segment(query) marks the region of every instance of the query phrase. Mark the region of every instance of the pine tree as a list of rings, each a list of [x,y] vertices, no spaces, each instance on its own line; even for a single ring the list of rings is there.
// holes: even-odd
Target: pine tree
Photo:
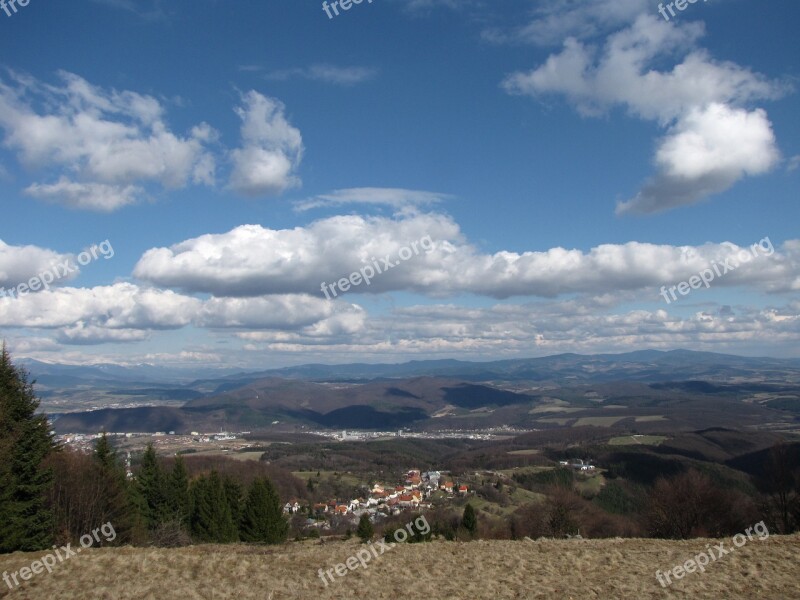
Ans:
[[[461,525],[468,533],[472,537],[476,536],[478,524],[477,517],[474,509],[471,504],[468,503],[465,508],[462,518]]]
[[[36,414],[39,404],[25,370],[14,366],[4,344],[0,353],[0,448],[0,552],[31,551],[47,548],[52,544],[53,515],[46,505],[46,495],[52,484],[52,473],[43,466],[43,461],[56,449],[50,434],[49,423],[46,416]]]
[[[243,512],[240,529],[242,541],[271,544],[279,544],[284,542],[288,534],[289,525],[284,516],[279,496],[270,480],[265,477],[254,480],[249,489]]]
[[[370,539],[371,540],[374,534],[374,529],[372,524],[367,513],[361,515],[358,525],[356,533],[363,543],[367,543]]]
[[[164,475],[159,464],[153,445],[149,443],[143,456],[140,470],[137,476],[137,487],[142,500],[143,518],[149,530],[153,530],[166,520],[167,512]]]
[[[130,540],[135,524],[135,520],[132,515],[133,508],[128,491],[128,484],[124,467],[118,459],[116,449],[112,446],[105,431],[96,443],[94,454],[97,481],[100,483],[101,495],[99,499],[100,509],[100,515],[99,519],[101,523],[111,522],[117,534],[115,542],[119,543]]]
[[[238,531],[236,525],[233,521],[228,500],[226,496],[223,483],[216,471],[212,471],[209,477],[202,476],[191,485],[191,511],[190,522],[192,535],[197,541],[209,543],[227,543],[237,541],[238,537]]]
[[[242,488],[237,482],[226,476],[223,481],[223,487],[226,500],[229,506],[233,522],[238,530],[239,524],[241,521],[243,508],[242,503]]]
[[[188,529],[190,508],[189,478],[185,463],[182,457],[179,454],[176,458],[173,468],[167,480],[166,491],[167,489],[166,499],[167,509],[170,519],[179,523],[184,528]]]
[[[94,455],[99,464],[103,467],[109,469],[116,467],[117,463],[117,458],[116,451],[108,440],[107,433],[103,432],[101,436],[97,441],[95,445]]]

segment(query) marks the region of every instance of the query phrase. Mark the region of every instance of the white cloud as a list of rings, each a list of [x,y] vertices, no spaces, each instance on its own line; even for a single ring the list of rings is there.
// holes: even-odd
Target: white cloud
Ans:
[[[302,159],[303,150],[302,137],[299,130],[292,126],[285,117],[285,107],[280,101],[262,95],[252,90],[242,97],[243,105],[235,110],[242,120],[241,134],[244,146],[232,152],[233,170],[230,180],[230,186],[236,191],[244,195],[251,196],[275,195],[300,184],[296,172]]]
[[[647,214],[671,209],[678,206],[695,203],[711,195],[724,191],[746,176],[760,175],[770,171],[781,159],[770,123],[764,110],[747,111],[713,103],[706,108],[692,110],[679,120],[662,141],[656,153],[656,164],[659,170],[658,176],[647,183],[634,199],[617,204],[617,214],[632,213]]]
[[[299,336],[319,338],[354,334],[365,324],[366,312],[358,306],[304,295],[277,295],[253,298],[211,298],[203,300],[169,291],[141,287],[131,283],[118,283],[113,285],[90,288],[60,288],[14,298],[0,298],[0,328],[55,329],[58,342],[69,345],[85,345],[143,341],[149,339],[152,331],[181,329],[191,326],[216,330],[232,330],[256,332],[294,332]]]
[[[708,306],[684,317],[659,308],[614,312],[607,296],[595,296],[572,300],[549,301],[523,304],[500,304],[479,309],[448,304],[407,306],[384,316],[370,318],[356,336],[328,339],[322,343],[296,333],[242,333],[237,336],[248,342],[244,349],[261,357],[266,352],[273,356],[301,356],[303,362],[315,361],[334,362],[361,360],[398,360],[442,357],[481,360],[549,355],[564,352],[596,353],[601,352],[620,352],[649,348],[668,350],[678,347],[719,352],[753,352],[756,348],[773,353],[777,351],[793,352],[800,338],[800,303],[794,302],[782,307],[765,308]]]
[[[450,198],[450,195],[433,192],[392,188],[366,188],[352,188],[336,190],[327,194],[322,194],[306,200],[295,203],[295,210],[302,211],[324,207],[335,207],[352,204],[369,205],[384,205],[399,211],[415,209],[419,207],[433,205]]]
[[[32,353],[47,352],[58,352],[63,347],[57,342],[49,337],[12,337],[7,340],[8,348],[12,355],[28,355]]]
[[[10,289],[35,277],[46,271],[52,271],[55,265],[59,265],[65,261],[73,259],[71,254],[63,254],[47,249],[31,245],[21,246],[12,246],[0,240],[0,288]],[[73,265],[74,272],[67,273],[61,279],[62,283],[74,278],[79,272],[77,265]]]
[[[613,310],[618,303],[605,294],[574,299],[474,307],[446,304],[406,306],[385,315],[368,316],[361,308],[339,303],[333,315],[313,325],[293,329],[247,330],[231,327],[226,338],[222,329],[215,330],[215,338],[229,344],[224,354],[199,345],[179,353],[162,352],[119,356],[84,356],[45,338],[11,338],[12,350],[40,359],[57,350],[59,362],[90,364],[98,362],[168,364],[174,366],[197,363],[216,365],[263,367],[265,356],[274,364],[321,361],[331,363],[342,362],[454,357],[482,360],[547,355],[563,352],[619,352],[648,348],[669,350],[677,347],[721,352],[795,355],[800,335],[800,302],[793,301],[781,306],[756,307],[718,305],[707,302],[685,316],[663,309],[660,302],[653,309]],[[144,340],[151,332],[124,329],[116,330],[78,326],[57,334],[58,341],[67,346]]]
[[[504,80],[503,87],[510,93],[538,97],[553,93],[565,95],[583,116],[599,115],[616,105],[626,106],[631,114],[644,119],[655,120],[669,129],[656,157],[659,174],[646,184],[637,197],[621,205],[620,212],[656,212],[699,201],[714,193],[725,191],[744,176],[763,174],[776,166],[780,156],[770,122],[763,110],[747,110],[742,106],[755,100],[779,98],[787,88],[734,63],[713,61],[705,51],[692,48],[703,33],[703,25],[692,23],[680,26],[643,14],[629,27],[610,36],[601,54],[572,37],[567,40],[561,53],[552,55],[539,67],[529,72],[514,73]],[[676,54],[686,56],[670,70],[661,72],[654,66]]]
[[[268,73],[264,76],[270,80],[284,81],[294,78],[299,78],[345,86],[358,84],[373,78],[377,75],[378,70],[373,68],[360,66],[339,66],[328,64],[316,64],[308,67],[279,70]],[[251,68],[244,67],[248,70],[254,70]]]
[[[535,7],[533,18],[530,23],[507,30],[496,28],[484,30],[483,38],[496,42],[515,42],[532,43],[545,46],[560,44],[566,37],[590,38],[631,22],[639,15],[651,8],[652,4],[649,0],[616,0],[612,2],[605,0],[550,0]]]
[[[86,325],[82,322],[78,322],[74,326],[66,327],[58,331],[57,335],[57,339],[59,343],[67,345],[96,345],[110,343],[126,343],[143,341],[149,338],[149,332],[145,330],[133,329],[116,329],[95,325]]]
[[[201,301],[169,291],[142,288],[130,283],[118,283],[113,285],[90,288],[61,288],[29,294],[15,299],[8,298],[0,299],[0,327],[66,328],[102,326],[107,329],[177,329],[189,325],[201,306]]]
[[[575,293],[611,293],[634,290],[651,290],[687,279],[714,261],[721,262],[742,250],[731,243],[707,244],[694,248],[688,261],[685,247],[634,242],[601,245],[586,251],[556,247],[541,251],[482,253],[466,241],[457,224],[449,216],[438,214],[416,214],[402,218],[338,216],[316,221],[310,225],[289,230],[271,230],[258,225],[244,225],[222,234],[209,234],[166,248],[155,248],[146,252],[135,267],[134,276],[159,286],[219,296],[244,297],[271,294],[304,293],[320,296],[321,283],[338,281],[376,260],[381,266],[385,257],[398,265],[375,276],[369,284],[352,288],[358,293],[375,294],[403,290],[435,296],[470,293],[503,299],[514,295],[549,297]],[[781,249],[767,252],[772,243],[765,242],[757,263],[747,264],[714,284],[722,286],[755,284],[777,290],[800,285],[800,245],[789,240]],[[430,252],[422,251],[403,262],[398,259],[400,249],[409,245],[429,235],[435,247]]]
[[[531,71],[514,73],[504,80],[503,86],[510,93],[538,96],[555,93],[565,95],[583,115],[601,114],[616,105],[626,106],[633,115],[666,124],[690,110],[716,103],[737,105],[760,99],[775,99],[785,92],[785,87],[732,63],[713,61],[704,50],[692,48],[705,32],[701,24],[679,26],[661,21],[651,16],[640,16],[632,26],[610,36],[601,53],[573,38],[566,39],[561,53],[551,55],[541,66]],[[686,56],[669,71],[659,71],[654,68],[654,63],[668,59],[676,53]]]
[[[0,126],[5,132],[4,146],[17,152],[19,158],[30,170],[61,169],[65,172],[57,183],[36,183],[27,189],[30,194],[75,207],[109,211],[132,202],[139,195],[136,184],[155,183],[169,189],[182,188],[190,182],[209,183],[215,160],[203,147],[215,135],[205,123],[194,127],[188,136],[180,137],[170,132],[163,118],[163,107],[155,98],[128,91],[104,90],[71,73],[60,72],[61,86],[45,85],[32,78],[11,73],[9,82],[0,80]]]
[[[5,131],[4,145],[17,153],[18,158],[30,171],[56,172],[56,181],[38,181],[28,185],[24,192],[29,196],[79,209],[111,212],[148,197],[149,186],[158,185],[168,190],[185,188],[189,184],[212,186],[216,185],[216,158],[208,148],[217,142],[218,133],[205,123],[197,124],[183,137],[170,132],[164,117],[164,107],[155,98],[130,91],[104,90],[71,73],[61,72],[62,86],[45,85],[31,77],[10,73],[8,82],[0,79],[0,128]],[[242,146],[229,152],[232,169],[229,177],[230,189],[247,196],[275,195],[301,184],[297,173],[303,154],[302,135],[287,121],[284,104],[251,90],[242,96],[242,105],[235,109],[242,121]]]
[[[312,325],[333,315],[333,304],[312,296],[294,295],[274,295],[255,298],[212,298],[205,302],[202,310],[198,316],[198,325],[205,327],[213,327],[253,329],[291,330]]]
[[[310,293],[319,296],[321,283],[348,276],[371,261],[388,255],[396,258],[400,249],[428,235],[441,239],[455,239],[460,235],[457,225],[443,215],[418,215],[408,219],[368,218],[354,215],[333,217],[289,230],[271,230],[258,225],[244,225],[222,234],[209,234],[177,244],[169,248],[154,248],[144,254],[134,269],[134,276],[163,287],[172,287],[194,292],[208,292],[220,296],[253,296],[287,293]],[[439,258],[421,251],[413,259],[375,279],[370,286],[362,286],[361,291],[370,293],[394,289],[426,287],[426,277],[421,270],[439,271],[436,262]],[[414,262],[416,268],[406,268]]]
[[[143,189],[133,185],[119,186],[96,183],[77,183],[63,177],[54,184],[46,184],[34,183],[25,189],[25,193],[38,199],[61,203],[67,207],[104,212],[112,212],[124,206],[135,203],[144,193]]]

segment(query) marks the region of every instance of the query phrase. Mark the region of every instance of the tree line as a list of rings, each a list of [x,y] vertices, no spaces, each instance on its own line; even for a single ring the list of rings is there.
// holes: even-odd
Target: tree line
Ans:
[[[148,446],[134,477],[128,478],[123,463],[105,434],[99,438],[92,454],[86,455],[61,447],[54,443],[46,416],[36,413],[39,405],[27,372],[14,364],[4,345],[0,354],[0,553],[43,550],[57,543],[73,542],[102,523],[111,522],[117,533],[114,544],[152,544],[168,546],[196,543],[218,543],[241,542],[275,544],[285,541],[289,529],[277,489],[268,477],[257,477],[246,486],[213,469],[192,479],[181,456],[176,457],[170,470],[163,466],[152,445]]]

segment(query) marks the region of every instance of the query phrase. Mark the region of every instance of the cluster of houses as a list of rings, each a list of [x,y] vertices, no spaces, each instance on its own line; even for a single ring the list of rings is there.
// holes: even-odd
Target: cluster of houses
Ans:
[[[316,523],[331,516],[358,518],[363,514],[368,514],[372,519],[399,514],[406,510],[421,510],[431,507],[430,500],[433,494],[440,491],[451,496],[469,494],[469,486],[459,485],[442,477],[439,471],[420,472],[419,470],[410,470],[405,474],[403,485],[388,486],[377,483],[362,497],[343,502],[332,501],[325,503],[317,503],[307,508],[296,500],[285,504],[284,512],[291,515],[307,511]]]
[[[559,465],[563,467],[568,467],[578,471],[593,471],[596,467],[588,461],[585,461],[581,459],[576,459],[571,462],[566,460],[559,461]]]

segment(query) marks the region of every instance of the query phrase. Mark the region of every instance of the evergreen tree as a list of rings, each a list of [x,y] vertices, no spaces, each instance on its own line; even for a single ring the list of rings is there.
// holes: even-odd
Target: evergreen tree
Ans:
[[[52,544],[53,515],[46,505],[46,496],[52,484],[52,473],[41,464],[55,449],[46,415],[36,415],[39,404],[25,370],[14,365],[4,343],[0,355],[0,445],[0,552],[43,550]]]
[[[468,533],[471,537],[475,537],[478,525],[477,516],[474,509],[471,504],[468,503],[465,508],[462,518],[461,525]]]
[[[367,513],[361,515],[358,525],[356,533],[363,543],[367,543],[370,539],[371,540],[374,534],[374,529],[372,524]]]
[[[111,469],[117,466],[117,458],[116,451],[109,441],[106,432],[103,432],[101,436],[97,441],[95,445],[94,456],[98,463],[104,468]]]
[[[179,454],[176,458],[173,468],[167,480],[166,491],[166,502],[169,518],[180,523],[181,527],[188,528],[190,508],[189,478],[185,463],[182,457]]]
[[[237,528],[232,518],[229,504],[225,493],[224,486],[216,471],[212,471],[209,477],[202,476],[191,484],[191,512],[190,519],[191,533],[197,541],[209,543],[227,543],[237,541],[238,537]]]
[[[104,432],[95,445],[94,457],[96,476],[100,486],[100,497],[98,501],[100,513],[99,518],[100,523],[112,522],[117,534],[115,542],[129,541],[135,525],[135,520],[132,516],[133,509],[128,492],[128,485],[124,467],[118,459],[116,449],[112,446]]]
[[[242,517],[242,489],[240,485],[228,477],[226,476],[223,483],[223,488],[225,493],[225,497],[230,509],[232,519],[237,529]]]
[[[167,505],[165,479],[152,443],[149,443],[142,458],[141,467],[137,476],[137,487],[142,500],[143,519],[148,529],[155,530],[167,517]]]
[[[279,496],[270,480],[265,477],[254,480],[249,489],[243,512],[240,529],[242,541],[271,544],[279,544],[285,541],[288,534],[289,525],[284,516]]]

